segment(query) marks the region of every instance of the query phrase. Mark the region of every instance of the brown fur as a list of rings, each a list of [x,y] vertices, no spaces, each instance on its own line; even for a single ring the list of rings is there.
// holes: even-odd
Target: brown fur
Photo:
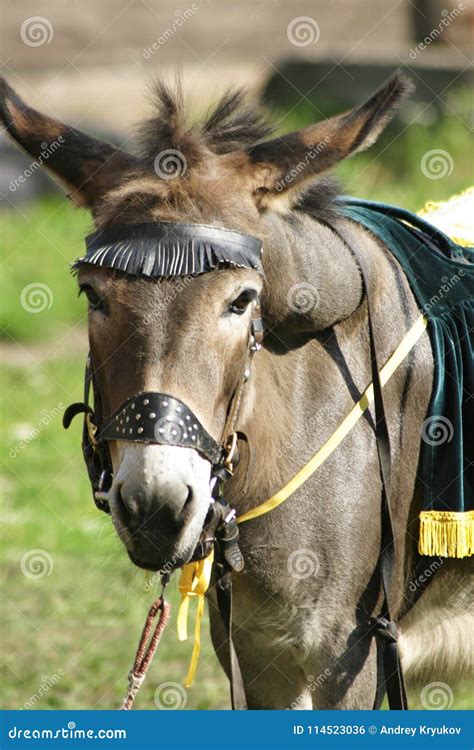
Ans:
[[[26,105],[11,88],[4,79],[0,77],[0,120],[10,135],[23,149],[37,159],[46,146],[53,143],[60,146],[49,152],[46,163],[49,171],[70,193],[71,198],[81,206],[90,209],[100,201],[106,192],[118,184],[128,172],[134,161],[130,155],[105,142],[99,141],[77,130],[44,115]]]

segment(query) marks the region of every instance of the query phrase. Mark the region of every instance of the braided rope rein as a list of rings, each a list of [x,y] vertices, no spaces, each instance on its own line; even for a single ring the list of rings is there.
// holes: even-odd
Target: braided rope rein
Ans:
[[[170,614],[170,606],[161,595],[151,606],[147,616],[137,650],[134,662],[128,676],[129,682],[126,696],[119,710],[132,710],[136,696],[144,680],[149,667],[159,644]],[[150,637],[154,621],[159,612],[159,618],[153,633]]]

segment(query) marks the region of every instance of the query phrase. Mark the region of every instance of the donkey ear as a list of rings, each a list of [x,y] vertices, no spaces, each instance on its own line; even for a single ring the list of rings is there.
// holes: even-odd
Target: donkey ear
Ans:
[[[298,195],[312,177],[333,167],[340,161],[353,153],[366,149],[374,143],[393,115],[401,100],[413,87],[409,80],[396,74],[367,101],[359,107],[306,128],[269,141],[260,143],[247,150],[247,167],[253,174],[254,194],[258,203],[263,207],[284,196],[286,200],[291,201]]]
[[[7,133],[29,154],[37,160],[62,184],[76,203],[83,207],[92,209],[105,193],[117,184],[123,171],[132,167],[137,159],[106,142],[101,141],[42,114],[26,105],[6,82],[0,77],[0,121],[6,128]]]

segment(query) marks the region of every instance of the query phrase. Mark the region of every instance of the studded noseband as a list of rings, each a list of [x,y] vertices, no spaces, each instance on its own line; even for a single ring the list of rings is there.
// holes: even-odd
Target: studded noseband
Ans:
[[[221,453],[221,447],[209,434],[190,409],[180,400],[169,395],[153,392],[143,392],[125,402],[104,425],[97,437],[98,440],[125,440],[129,441],[165,444],[195,449],[212,463],[217,463]]]

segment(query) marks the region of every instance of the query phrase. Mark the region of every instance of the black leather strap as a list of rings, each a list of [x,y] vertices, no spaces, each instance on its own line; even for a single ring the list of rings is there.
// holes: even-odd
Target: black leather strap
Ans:
[[[89,235],[86,239],[87,254],[74,262],[73,267],[74,271],[85,263],[101,266],[134,275],[156,278],[164,277],[196,275],[210,271],[220,266],[248,267],[257,271],[263,275],[261,258],[262,254],[262,243],[258,238],[223,228],[205,225],[166,221],[162,222],[112,226]]]
[[[247,710],[247,705],[244,684],[232,636],[232,583],[231,572],[227,571],[217,582],[216,590],[217,592],[217,601],[220,614],[226,633],[229,658],[230,672],[230,682],[231,704],[233,710]]]
[[[217,462],[221,453],[221,447],[209,434],[194,414],[184,402],[168,394],[152,392],[143,392],[127,400],[105,424],[98,435],[98,440],[123,440],[193,448],[213,463]]]
[[[379,562],[384,598],[380,615],[374,619],[374,634],[378,638],[383,650],[384,680],[390,709],[401,710],[409,709],[398,647],[398,631],[395,623],[391,618],[389,602],[395,556],[395,544],[390,506],[391,486],[391,464],[390,443],[380,378],[380,370],[377,357],[369,299],[367,270],[362,260],[361,266],[367,298],[372,374],[372,381],[374,389],[375,425],[377,447],[382,485],[381,534],[381,543]]]
[[[355,253],[352,243],[343,230],[331,227],[341,238],[354,257],[360,269],[364,294],[367,304],[372,379],[374,391],[375,423],[375,432],[381,482],[381,544],[378,563],[380,572],[383,595],[383,603],[379,616],[371,619],[372,633],[377,637],[382,654],[384,682],[390,709],[408,710],[408,703],[401,662],[399,656],[397,627],[390,614],[390,603],[392,576],[395,557],[395,543],[390,503],[391,491],[391,462],[390,441],[383,396],[373,325],[370,288],[370,272],[364,256]]]
[[[65,410],[63,416],[62,423],[64,428],[68,429],[72,421],[80,413],[93,415],[93,410],[91,406],[83,402],[76,402],[69,405]]]
[[[86,363],[84,385],[84,401],[71,404],[65,411],[63,417],[63,426],[67,429],[76,415],[84,413],[82,444],[82,451],[89,477],[95,503],[98,508],[106,513],[110,513],[109,503],[101,495],[109,489],[112,478],[112,466],[109,453],[106,445],[98,443],[92,433],[100,422],[100,399],[94,387],[90,358],[89,354]],[[94,394],[94,410],[89,404],[90,391],[92,387]]]

